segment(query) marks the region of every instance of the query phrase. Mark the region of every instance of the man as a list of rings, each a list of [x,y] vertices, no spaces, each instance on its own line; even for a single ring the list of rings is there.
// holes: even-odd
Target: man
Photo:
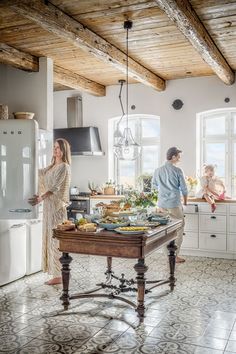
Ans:
[[[187,197],[188,191],[183,172],[180,168],[176,167],[176,165],[180,160],[180,154],[183,152],[176,147],[172,147],[167,150],[167,154],[166,156],[167,160],[165,164],[159,168],[155,170],[152,183],[154,188],[158,190],[158,206],[168,212],[174,217],[179,218],[183,220],[183,225],[178,234],[176,241],[177,251],[176,262],[179,263],[185,262],[185,259],[178,256],[183,239],[184,222],[184,218],[183,209],[181,201],[181,191],[183,196],[183,204],[187,206]]]

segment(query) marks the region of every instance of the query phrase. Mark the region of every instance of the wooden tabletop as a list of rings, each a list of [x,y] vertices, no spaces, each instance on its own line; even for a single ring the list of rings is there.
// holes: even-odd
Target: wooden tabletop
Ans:
[[[53,231],[53,236],[59,240],[59,248],[60,252],[77,253],[95,255],[130,258],[141,258],[148,254],[154,250],[161,247],[176,238],[176,231],[182,226],[182,221],[178,219],[174,219],[166,225],[161,225],[155,228],[150,229],[149,231],[143,234],[132,234],[128,235],[119,234],[114,231],[99,230],[96,232],[88,232],[76,230],[70,231],[66,231],[55,229]]]

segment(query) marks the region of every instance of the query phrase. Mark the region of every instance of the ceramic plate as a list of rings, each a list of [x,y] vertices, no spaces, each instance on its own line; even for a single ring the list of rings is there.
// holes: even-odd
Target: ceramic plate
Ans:
[[[102,223],[101,221],[101,223],[98,221],[95,222],[100,226],[100,227],[105,229],[108,230],[113,230],[122,226],[126,226],[129,225],[129,221],[122,223]]]
[[[123,230],[119,228],[116,228],[114,231],[118,232],[117,233],[129,235],[136,234],[142,234],[147,232],[148,228],[147,228],[144,230]]]

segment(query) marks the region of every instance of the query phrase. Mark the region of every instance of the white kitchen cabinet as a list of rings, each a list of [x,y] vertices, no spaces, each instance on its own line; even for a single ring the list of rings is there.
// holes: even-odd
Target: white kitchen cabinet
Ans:
[[[22,277],[26,274],[26,224],[24,220],[1,220],[0,223],[0,286],[8,283],[18,279]]]
[[[226,233],[226,215],[224,215],[200,214],[199,224],[200,226],[200,230],[201,232],[220,233]]]
[[[227,251],[232,253],[236,253],[236,233],[229,233],[228,237],[227,238]]]
[[[194,250],[198,249],[198,226],[199,222],[198,209],[198,205],[194,204],[188,204],[188,205],[184,207],[184,212],[185,216],[184,217],[185,223],[183,237],[183,242],[181,248],[182,249],[194,249]]]
[[[181,248],[194,249],[198,249],[198,232],[196,231],[184,231],[183,236],[183,242]]]
[[[229,232],[232,233],[236,233],[236,215],[230,215],[229,218]]]
[[[185,230],[191,231],[195,231],[198,232],[198,214],[185,214]]]
[[[212,214],[211,207],[208,203],[199,203],[198,209],[200,214],[203,213],[205,214],[206,213]],[[227,209],[227,205],[225,204],[216,204],[216,209],[214,213],[214,215],[221,214],[226,214]]]
[[[42,222],[41,218],[36,220],[32,220],[28,222],[27,221],[27,226],[26,259],[26,273],[27,275],[32,274],[41,270],[42,270]]]
[[[199,248],[203,250],[212,251],[226,251],[226,234],[214,233],[200,233],[199,236]]]
[[[230,258],[232,259],[236,257],[236,202],[226,202],[220,203],[216,203],[216,210],[213,214],[208,203],[204,202],[191,203],[184,209],[185,215],[185,225],[183,242],[181,250],[185,255],[190,255],[214,257],[226,258]]]

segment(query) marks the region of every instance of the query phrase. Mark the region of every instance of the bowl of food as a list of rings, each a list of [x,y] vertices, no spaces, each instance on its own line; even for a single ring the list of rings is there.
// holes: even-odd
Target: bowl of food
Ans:
[[[34,117],[35,113],[31,112],[14,112],[13,114],[15,119],[32,119]]]
[[[103,228],[107,230],[113,230],[119,227],[126,226],[130,225],[129,224],[129,220],[122,218],[116,218],[114,217],[108,216],[103,218],[99,220],[94,221],[99,225],[99,227]]]
[[[170,220],[169,216],[161,216],[157,215],[153,215],[147,219],[152,222],[157,222],[162,225],[166,225]]]

